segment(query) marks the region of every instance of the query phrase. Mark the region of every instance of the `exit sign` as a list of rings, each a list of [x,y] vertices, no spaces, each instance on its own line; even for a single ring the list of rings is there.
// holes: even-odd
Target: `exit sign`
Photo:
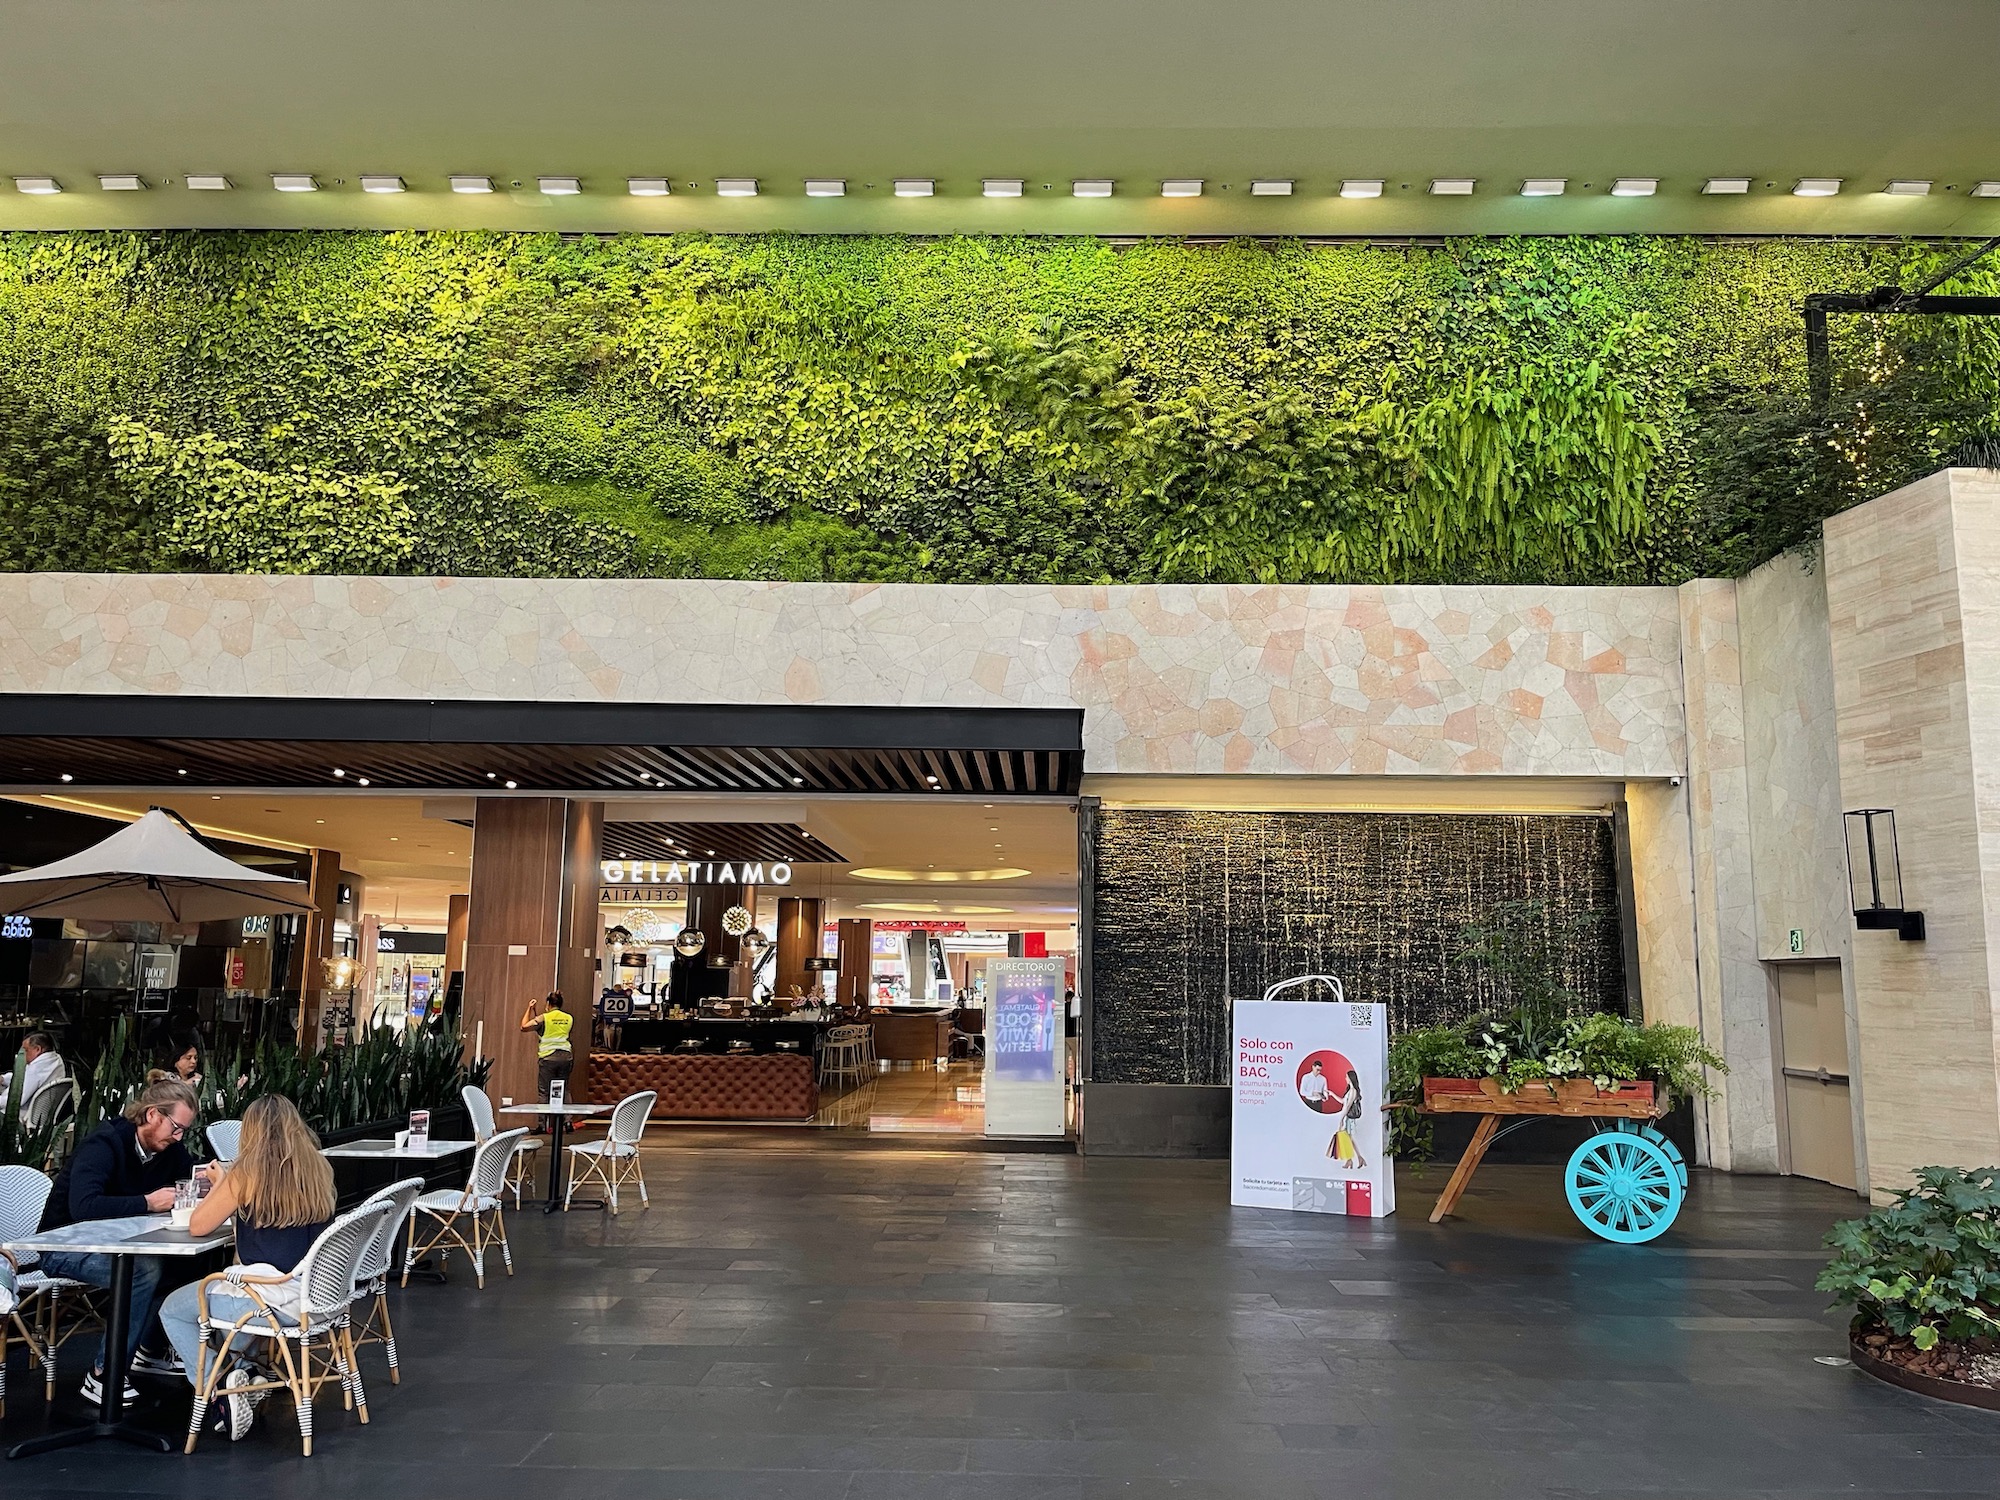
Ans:
[[[1805,933],[1803,929],[1794,928],[1789,930],[1789,952],[1797,956],[1806,952]]]

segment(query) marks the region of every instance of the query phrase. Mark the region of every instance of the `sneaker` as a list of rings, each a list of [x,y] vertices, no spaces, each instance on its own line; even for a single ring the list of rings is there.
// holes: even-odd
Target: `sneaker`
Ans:
[[[232,1441],[239,1441],[249,1433],[254,1422],[256,1410],[268,1393],[261,1390],[242,1392],[238,1388],[257,1380],[257,1372],[239,1364],[225,1375],[223,1384],[228,1412],[229,1436]]]
[[[81,1396],[90,1403],[97,1404],[102,1402],[104,1393],[102,1381],[102,1372],[93,1370],[84,1377],[80,1389]],[[136,1403],[140,1398],[140,1393],[128,1380],[125,1385],[123,1398],[126,1404]]]
[[[170,1349],[162,1354],[143,1348],[135,1353],[131,1365],[131,1373],[138,1376],[150,1376],[187,1378],[185,1366],[177,1351]]]

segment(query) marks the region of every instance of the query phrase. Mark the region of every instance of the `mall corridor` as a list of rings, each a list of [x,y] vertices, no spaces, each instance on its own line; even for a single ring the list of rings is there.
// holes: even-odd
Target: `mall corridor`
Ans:
[[[1228,1209],[1222,1162],[784,1147],[647,1149],[652,1208],[611,1217],[510,1215],[517,1273],[476,1292],[461,1265],[446,1288],[414,1285],[396,1301],[405,1382],[371,1381],[371,1428],[323,1409],[319,1453],[301,1466],[288,1413],[278,1409],[241,1445],[206,1444],[193,1462],[108,1447],[9,1469],[8,1500],[104,1495],[413,1496],[431,1500],[904,1500],[1446,1496],[1989,1496],[2000,1453],[2000,1416],[1926,1401],[1816,1360],[1845,1353],[1842,1321],[1811,1288],[1822,1234],[1855,1200],[1809,1180],[1699,1174],[1674,1231],[1652,1245],[1625,1248],[1592,1240],[1562,1206],[1553,1167],[1497,1165],[1484,1171],[1456,1221],[1433,1227],[1423,1217],[1445,1174],[1405,1175],[1400,1213],[1382,1221]],[[41,1403],[20,1400],[6,1430],[30,1431]]]

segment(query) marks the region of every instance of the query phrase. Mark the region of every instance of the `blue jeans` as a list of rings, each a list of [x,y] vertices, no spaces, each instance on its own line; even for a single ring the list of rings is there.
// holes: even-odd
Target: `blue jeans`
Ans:
[[[199,1326],[199,1282],[180,1286],[166,1297],[160,1308],[160,1321],[171,1344],[181,1357],[191,1384],[196,1383],[201,1340]],[[212,1322],[219,1327],[235,1321],[255,1309],[256,1304],[248,1294],[218,1282],[209,1285],[208,1299]],[[239,1334],[232,1341],[232,1347],[238,1352],[253,1349],[260,1340],[252,1335]],[[273,1308],[272,1312],[280,1324],[293,1325],[297,1321],[284,1310]]]
[[[160,1289],[166,1267],[164,1258],[156,1256],[133,1256],[127,1358],[137,1351],[154,1325],[161,1294]],[[51,1275],[70,1278],[96,1287],[108,1289],[112,1286],[114,1257],[106,1254],[80,1254],[60,1252],[44,1252],[36,1268]],[[101,1372],[105,1363],[104,1345],[100,1338],[93,1367]]]

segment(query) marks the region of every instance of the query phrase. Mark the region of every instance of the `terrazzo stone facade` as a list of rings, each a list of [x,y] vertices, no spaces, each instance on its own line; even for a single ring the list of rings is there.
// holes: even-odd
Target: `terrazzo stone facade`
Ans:
[[[685,580],[628,581],[45,574],[0,576],[0,691],[537,700],[1083,707],[1087,766],[1092,772],[1663,777],[1683,769],[1678,606],[1672,589],[1207,586],[1105,587],[838,585]]]

